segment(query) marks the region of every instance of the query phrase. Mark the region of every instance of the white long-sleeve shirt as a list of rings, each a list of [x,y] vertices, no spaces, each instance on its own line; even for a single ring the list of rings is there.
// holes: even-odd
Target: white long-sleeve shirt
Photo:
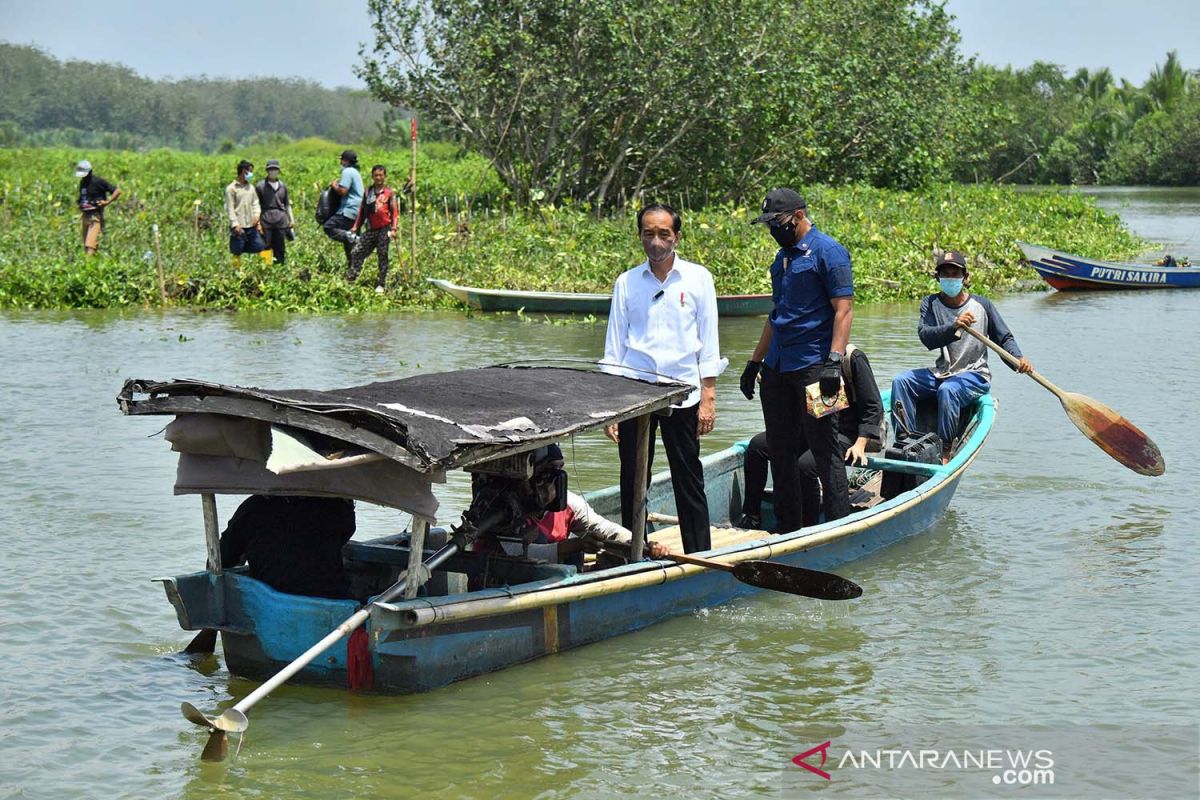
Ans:
[[[716,294],[712,275],[702,266],[685,260],[676,255],[671,270],[662,282],[656,277],[647,261],[623,273],[615,282],[607,329],[603,371],[647,381],[676,380],[692,384],[696,389],[675,406],[681,408],[691,407],[700,401],[700,379],[717,377],[729,363],[719,355]]]

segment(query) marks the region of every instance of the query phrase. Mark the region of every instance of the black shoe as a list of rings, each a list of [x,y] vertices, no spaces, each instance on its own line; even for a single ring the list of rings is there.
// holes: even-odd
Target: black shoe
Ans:
[[[761,530],[761,517],[749,514],[743,514],[741,518],[734,523],[734,527],[743,529],[756,530]]]

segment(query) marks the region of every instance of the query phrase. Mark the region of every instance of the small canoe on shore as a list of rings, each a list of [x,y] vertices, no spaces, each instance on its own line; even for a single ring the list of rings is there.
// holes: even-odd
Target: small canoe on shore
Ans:
[[[1089,259],[1022,242],[1017,242],[1027,261],[1051,287],[1062,291],[1083,290],[1169,288],[1200,288],[1200,269],[1189,267],[1172,267],[1112,262]]]
[[[487,311],[515,311],[522,310],[527,313],[572,313],[606,315],[610,309],[611,295],[604,293],[583,293],[504,290],[461,286],[445,280],[430,278],[429,282],[471,308]],[[717,297],[718,316],[761,316],[769,313],[772,305],[771,297],[768,293],[747,295],[721,295]]]

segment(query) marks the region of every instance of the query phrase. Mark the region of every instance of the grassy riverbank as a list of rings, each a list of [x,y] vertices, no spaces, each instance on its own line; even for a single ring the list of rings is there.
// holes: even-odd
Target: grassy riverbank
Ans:
[[[453,303],[427,286],[424,277],[441,277],[474,286],[567,291],[607,291],[618,272],[641,259],[632,210],[598,220],[582,207],[514,209],[484,160],[443,145],[424,146],[419,163],[416,266],[409,257],[408,221],[393,248],[388,293],[374,295],[375,261],[369,259],[357,286],[346,284],[341,246],[323,237],[311,213],[318,191],[337,175],[337,146],[317,141],[296,143],[278,151],[211,156],[170,151],[84,153],[66,149],[0,150],[0,307],[49,308],[152,306],[159,304],[152,227],[158,224],[169,303],[176,306],[324,311],[448,307]],[[1009,291],[1036,277],[1021,262],[1014,240],[1023,239],[1097,258],[1128,258],[1146,245],[1085,197],[1053,191],[1027,192],[993,185],[945,185],[907,193],[861,186],[805,187],[814,221],[845,244],[853,255],[858,302],[916,298],[932,290],[930,252],[936,247],[961,249],[981,259],[973,268],[974,287],[987,294]],[[268,266],[253,257],[231,265],[222,208],[223,191],[239,158],[248,157],[261,174],[267,157],[279,157],[292,193],[298,232],[285,265]],[[775,246],[761,229],[747,225],[755,207],[726,204],[685,211],[682,256],[707,265],[723,293],[769,292],[766,270]],[[99,257],[84,259],[79,237],[74,161],[89,156],[97,173],[122,187],[122,196],[107,211],[107,228]],[[388,164],[396,186],[407,176],[409,153],[360,151],[360,165]]]

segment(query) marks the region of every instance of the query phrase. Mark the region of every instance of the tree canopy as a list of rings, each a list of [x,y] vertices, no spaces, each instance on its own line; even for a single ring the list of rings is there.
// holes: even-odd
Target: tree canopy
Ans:
[[[119,64],[56,60],[35,47],[0,43],[0,145],[45,144],[122,147],[168,146],[205,150],[216,149],[223,141],[238,142],[275,135],[290,138],[318,136],[338,141],[358,142],[378,135],[386,108],[363,91],[330,90],[310,81],[277,78],[150,80]]]
[[[882,186],[921,185],[945,168],[953,147],[937,133],[956,112],[951,100],[966,87],[967,68],[957,51],[957,36],[940,4],[924,0],[685,0],[667,5],[595,0],[566,4],[552,0],[367,0],[375,42],[363,51],[359,73],[376,97],[388,103],[421,109],[491,160],[512,194],[520,200],[585,201],[604,208],[643,194],[731,198],[766,182],[867,182]]]

